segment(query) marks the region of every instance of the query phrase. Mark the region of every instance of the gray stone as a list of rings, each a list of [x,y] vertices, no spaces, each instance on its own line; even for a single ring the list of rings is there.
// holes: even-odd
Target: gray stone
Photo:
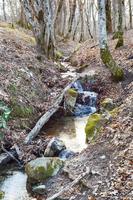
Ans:
[[[54,137],[49,143],[44,153],[44,156],[49,157],[58,156],[62,150],[66,149],[66,147],[63,141],[59,139]]]
[[[43,195],[44,193],[45,195],[46,190],[46,186],[44,185],[37,185],[39,186],[34,186],[32,189],[33,192],[39,194]]]
[[[50,177],[51,177],[57,174],[63,165],[63,161],[59,158],[53,157],[41,157],[43,158],[38,158],[34,160],[33,160],[26,164],[25,169],[26,173],[28,177],[28,181],[31,183],[39,183],[43,181],[44,181]]]

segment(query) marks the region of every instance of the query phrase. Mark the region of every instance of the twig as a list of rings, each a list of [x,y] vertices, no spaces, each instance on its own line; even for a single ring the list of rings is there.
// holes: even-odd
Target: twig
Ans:
[[[2,143],[1,147],[4,152],[8,154],[11,158],[17,162],[20,167],[24,167],[23,166],[18,159],[14,157],[11,153],[4,148],[3,144]]]
[[[53,200],[63,194],[65,192],[70,190],[68,189],[70,189],[75,185],[83,178],[88,174],[90,173],[90,168],[88,168],[90,167],[86,168],[86,172],[85,172],[80,175],[71,183],[67,186],[62,189],[61,191],[46,199],[47,200]]]

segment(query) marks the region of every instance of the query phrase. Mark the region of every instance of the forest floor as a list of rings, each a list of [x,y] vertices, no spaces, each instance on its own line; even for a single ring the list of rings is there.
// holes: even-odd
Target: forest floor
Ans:
[[[48,191],[50,196],[65,187],[80,174],[82,174],[89,166],[90,172],[79,183],[61,196],[61,199],[94,200],[105,200],[110,199],[127,200],[131,200],[133,195],[133,134],[132,120],[133,116],[133,59],[129,59],[129,56],[133,56],[133,30],[125,32],[125,42],[124,46],[116,50],[115,49],[116,40],[109,40],[109,47],[114,58],[120,66],[124,69],[125,75],[124,81],[117,83],[113,81],[109,71],[102,63],[100,59],[99,48],[97,44],[93,41],[87,41],[81,44],[77,44],[74,42],[60,42],[59,49],[63,52],[65,57],[70,56],[69,62],[72,64],[76,71],[80,73],[88,74],[94,71],[101,81],[104,92],[101,97],[102,99],[106,97],[112,98],[118,107],[118,112],[107,126],[103,128],[99,136],[94,144],[89,144],[87,149],[86,149],[74,158],[66,163],[62,173],[47,182]],[[7,105],[13,109],[11,117],[8,123],[8,128],[2,130],[5,134],[5,143],[8,149],[15,144],[18,144],[21,150],[24,146],[20,145],[39,117],[48,110],[64,88],[73,78],[62,78],[61,72],[66,71],[58,65],[44,58],[40,62],[35,49],[35,41],[31,33],[20,29],[13,29],[0,22],[0,100],[4,101]],[[40,147],[45,148],[48,138],[44,135],[40,136],[25,149],[28,154],[25,159],[25,162],[36,157]]]

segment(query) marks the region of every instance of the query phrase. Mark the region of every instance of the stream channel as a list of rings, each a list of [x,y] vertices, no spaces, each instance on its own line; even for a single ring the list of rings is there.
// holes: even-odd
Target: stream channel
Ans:
[[[91,82],[87,80],[85,83],[81,80],[76,80],[78,81],[74,82],[71,88],[77,91],[78,93],[78,97],[73,111],[72,116],[64,116],[59,119],[54,119],[52,125],[48,127],[45,131],[48,135],[55,137],[57,137],[62,140],[65,144],[67,149],[77,153],[78,152],[80,152],[87,147],[85,133],[85,127],[88,118],[91,114],[96,112],[97,96],[98,94],[92,91],[91,88]],[[19,170],[18,168],[11,164],[9,164],[7,168],[6,166],[3,170],[0,171],[0,200],[33,200],[36,198],[31,198],[28,194],[27,190],[26,189],[26,185],[27,177],[24,171]],[[91,79],[92,83],[95,80]],[[2,198],[2,193],[4,194]]]

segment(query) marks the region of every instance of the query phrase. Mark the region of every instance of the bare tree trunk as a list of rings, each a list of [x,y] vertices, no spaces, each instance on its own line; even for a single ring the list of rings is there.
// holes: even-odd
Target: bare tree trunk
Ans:
[[[117,7],[118,6],[116,2],[118,0],[113,0],[112,2],[112,6],[113,20],[113,32],[115,33],[117,30],[117,17],[118,19],[117,14],[118,16]]]
[[[130,23],[130,29],[132,29],[133,27],[132,12],[132,5],[131,0],[128,1],[129,5],[129,17],[130,21],[129,19]]]
[[[117,33],[118,41],[115,48],[119,48],[119,47],[123,46],[124,42],[123,35],[123,12],[121,11],[123,11],[122,7],[123,9],[124,0],[118,0],[118,32]]]
[[[108,33],[112,33],[112,23],[111,10],[111,1],[110,0],[106,0],[106,25],[107,31]]]
[[[28,22],[31,26],[37,43],[37,47],[40,53],[44,53],[48,58],[54,58],[55,47],[54,28],[54,11],[53,11],[55,8],[53,4],[56,3],[51,1],[53,0],[44,0],[46,1],[40,0],[31,1],[29,0],[23,0],[24,9],[26,17]]]
[[[3,12],[4,20],[6,21],[7,20],[6,16],[5,5],[5,0],[3,0]]]
[[[114,79],[117,81],[119,81],[123,79],[124,75],[123,71],[122,69],[118,67],[116,63],[112,57],[112,56],[109,50],[107,42],[107,38],[106,23],[105,5],[105,0],[98,0],[98,9],[99,25],[99,42],[100,48],[101,58],[103,62],[110,70]]]

